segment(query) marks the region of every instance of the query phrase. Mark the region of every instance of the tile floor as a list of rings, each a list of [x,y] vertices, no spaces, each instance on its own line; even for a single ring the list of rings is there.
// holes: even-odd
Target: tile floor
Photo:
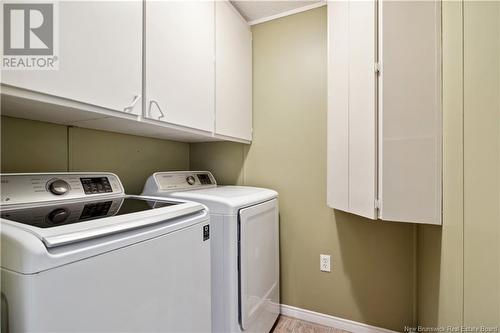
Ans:
[[[342,330],[324,326],[309,322],[304,321],[297,319],[281,315],[278,320],[273,329],[273,333],[351,333]]]

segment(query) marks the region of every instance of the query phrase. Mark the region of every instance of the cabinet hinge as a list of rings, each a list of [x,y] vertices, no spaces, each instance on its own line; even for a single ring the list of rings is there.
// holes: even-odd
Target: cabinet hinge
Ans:
[[[375,198],[374,203],[375,210],[378,210],[376,211],[380,210],[380,202],[377,198],[376,200]]]
[[[379,75],[381,71],[381,69],[380,62],[379,64],[378,62],[374,64],[374,70],[377,75]]]

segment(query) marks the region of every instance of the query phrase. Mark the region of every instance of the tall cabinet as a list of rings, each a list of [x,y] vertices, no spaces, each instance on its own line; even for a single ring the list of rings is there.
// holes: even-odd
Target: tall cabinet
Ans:
[[[329,38],[328,113],[328,203],[331,207],[373,219],[418,223],[441,224],[441,138],[442,134],[441,109],[441,1],[381,1],[354,1],[328,2]]]

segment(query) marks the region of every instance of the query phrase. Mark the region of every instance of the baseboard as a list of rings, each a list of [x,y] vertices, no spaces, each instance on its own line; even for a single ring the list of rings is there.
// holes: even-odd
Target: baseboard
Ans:
[[[291,317],[310,322],[355,333],[397,333],[397,332],[390,330],[353,321],[324,314],[291,306],[282,304],[281,307],[281,314]]]

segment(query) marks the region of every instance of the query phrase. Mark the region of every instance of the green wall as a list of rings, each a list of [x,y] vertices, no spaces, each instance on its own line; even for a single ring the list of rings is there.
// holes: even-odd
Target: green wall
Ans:
[[[444,34],[443,64],[444,94],[444,216],[442,228],[419,226],[419,323],[428,326],[456,325],[475,326],[500,326],[500,1],[465,1],[461,2],[443,2]]]
[[[377,222],[329,209],[326,204],[326,86],[327,26],[326,7],[316,9],[254,26],[253,31],[253,121],[254,139],[251,146],[229,143],[212,143],[190,144],[191,169],[209,169],[226,184],[235,183],[273,188],[280,192],[281,269],[281,291],[282,303],[399,331],[413,323],[415,293],[414,226],[409,224]],[[319,254],[331,254],[332,273],[319,272]]]
[[[442,227],[422,225],[418,227],[418,320],[421,326],[459,326],[463,324],[463,239],[464,235],[463,224],[463,199],[464,195],[463,178],[464,169],[463,164],[463,53],[463,4],[459,1],[445,1],[442,8],[443,28],[443,169],[443,223]]]
[[[1,117],[1,172],[40,172],[63,171],[106,171],[116,173],[122,181],[127,192],[131,194],[140,194],[146,178],[155,171],[183,170],[189,169],[189,144],[108,132],[58,125],[42,122],[6,117]]]

